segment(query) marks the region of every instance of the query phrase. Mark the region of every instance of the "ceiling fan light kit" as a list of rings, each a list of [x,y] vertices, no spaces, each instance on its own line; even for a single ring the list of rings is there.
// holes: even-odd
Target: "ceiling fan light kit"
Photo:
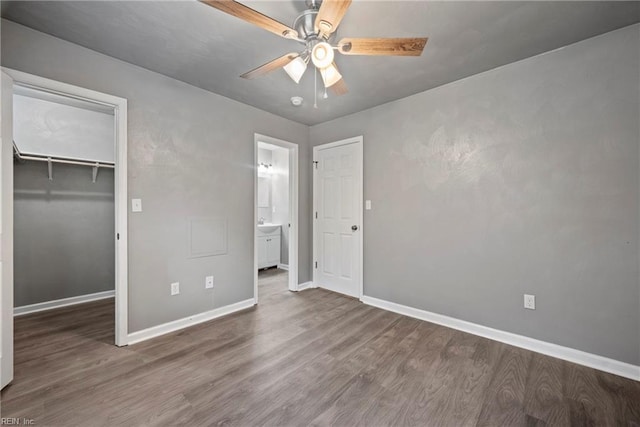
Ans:
[[[285,71],[296,84],[298,84],[301,78],[306,71],[308,58],[308,56],[306,60],[299,56],[284,66],[283,68]]]
[[[328,67],[332,64],[334,59],[334,55],[332,46],[328,43],[323,41],[318,43],[313,46],[311,53],[311,57],[314,65],[321,70]]]
[[[292,28],[238,2],[231,0],[200,0],[200,2],[285,38],[294,40],[306,46],[301,52],[286,54],[242,75],[243,78],[251,79],[264,75],[282,67],[292,80],[298,84],[306,70],[309,59],[320,73],[326,89],[330,88],[335,95],[342,95],[349,92],[335,62],[334,49],[345,55],[420,56],[427,42],[427,38],[343,38],[335,46],[331,44],[339,25],[351,4],[351,0],[306,0],[307,10],[297,17]]]
[[[332,86],[342,79],[342,75],[339,72],[337,68],[333,63],[328,66],[320,69],[320,72],[326,89]]]

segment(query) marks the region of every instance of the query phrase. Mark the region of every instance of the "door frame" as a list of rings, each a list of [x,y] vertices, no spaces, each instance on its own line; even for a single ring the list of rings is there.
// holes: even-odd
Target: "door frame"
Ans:
[[[258,243],[257,228],[258,216],[257,212],[258,208],[257,198],[258,186],[258,143],[261,142],[270,144],[287,149],[289,156],[289,214],[291,227],[289,229],[289,250],[288,289],[295,292],[299,290],[298,278],[299,258],[298,260],[299,237],[299,212],[298,208],[299,192],[299,148],[297,144],[257,133],[254,133],[254,161],[253,165],[254,175],[253,233],[254,237],[254,300],[256,305],[258,302]]]
[[[12,382],[14,374],[13,347],[14,342],[13,293],[13,197],[3,198],[0,209],[0,307],[1,314],[0,319],[0,390]],[[13,146],[8,143],[7,139],[12,139],[13,115],[13,79],[3,71],[1,74],[2,86],[0,93],[2,100],[2,107],[0,128],[1,132],[0,139],[2,145],[0,152],[0,194],[13,194]]]
[[[359,213],[360,233],[358,234],[359,244],[359,257],[358,261],[360,270],[358,288],[358,299],[362,300],[364,293],[364,281],[363,256],[364,226],[363,221],[364,215],[363,208],[364,186],[363,138],[361,135],[337,141],[314,146],[313,149],[313,205],[312,216],[313,230],[312,234],[313,244],[313,252],[312,279],[314,287],[322,287],[317,280],[317,269],[316,265],[318,257],[318,246],[319,240],[317,235],[318,231],[316,214],[317,210],[318,185],[317,178],[317,170],[318,152],[322,150],[351,144],[355,144],[357,148],[356,155],[360,168],[360,184],[357,189],[357,195],[359,203]]]
[[[126,346],[128,342],[128,237],[127,216],[128,212],[127,177],[127,99],[68,84],[8,68],[2,67],[2,70],[14,80],[14,85],[21,86],[104,105],[114,109],[115,135],[114,201],[115,209],[115,296],[115,346]],[[9,197],[13,198],[13,190]],[[8,196],[3,194],[3,198]]]

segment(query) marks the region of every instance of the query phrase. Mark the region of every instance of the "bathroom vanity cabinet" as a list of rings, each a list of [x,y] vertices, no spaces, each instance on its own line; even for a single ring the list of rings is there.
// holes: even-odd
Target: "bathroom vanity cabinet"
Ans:
[[[281,225],[258,225],[257,246],[258,244],[258,269],[276,266],[281,262]]]

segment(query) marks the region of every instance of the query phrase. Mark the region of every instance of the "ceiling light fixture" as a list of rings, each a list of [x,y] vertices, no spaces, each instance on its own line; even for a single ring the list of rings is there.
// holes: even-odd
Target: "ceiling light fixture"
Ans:
[[[306,60],[299,56],[292,61],[283,67],[284,69],[294,82],[298,84],[301,78],[306,71],[308,58],[308,56]]]
[[[332,46],[326,42],[320,42],[313,47],[311,54],[312,61],[315,66],[321,70],[332,65],[334,58],[334,54]]]
[[[330,64],[330,65],[320,70],[321,75],[326,88],[330,87],[339,81],[342,77],[338,70],[334,64]]]
[[[344,95],[349,91],[334,62],[335,49],[342,55],[393,56],[421,56],[427,41],[427,37],[381,38],[346,38],[336,39],[336,32],[353,0],[305,0],[307,8],[295,20],[291,28],[245,5],[240,1],[218,0],[200,0],[201,2],[222,12],[243,20],[284,38],[296,41],[304,45],[304,50],[292,51],[241,75],[242,78],[253,79],[283,68],[295,82],[299,83],[307,68],[309,61],[312,61],[314,74],[314,87],[317,93],[317,71],[321,71],[326,90],[330,85],[334,95]]]

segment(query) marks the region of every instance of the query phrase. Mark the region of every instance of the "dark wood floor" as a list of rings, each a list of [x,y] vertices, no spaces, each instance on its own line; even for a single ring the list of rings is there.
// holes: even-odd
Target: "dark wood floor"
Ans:
[[[260,303],[259,307],[125,348],[113,347],[113,300],[98,302],[16,318],[15,380],[2,394],[2,417],[25,417],[34,419],[36,425],[275,425],[336,425],[340,426],[425,425],[449,426],[468,425],[640,425],[640,383],[442,327],[363,305],[356,300],[316,288],[297,293],[287,292],[286,276],[274,269],[260,275]]]

